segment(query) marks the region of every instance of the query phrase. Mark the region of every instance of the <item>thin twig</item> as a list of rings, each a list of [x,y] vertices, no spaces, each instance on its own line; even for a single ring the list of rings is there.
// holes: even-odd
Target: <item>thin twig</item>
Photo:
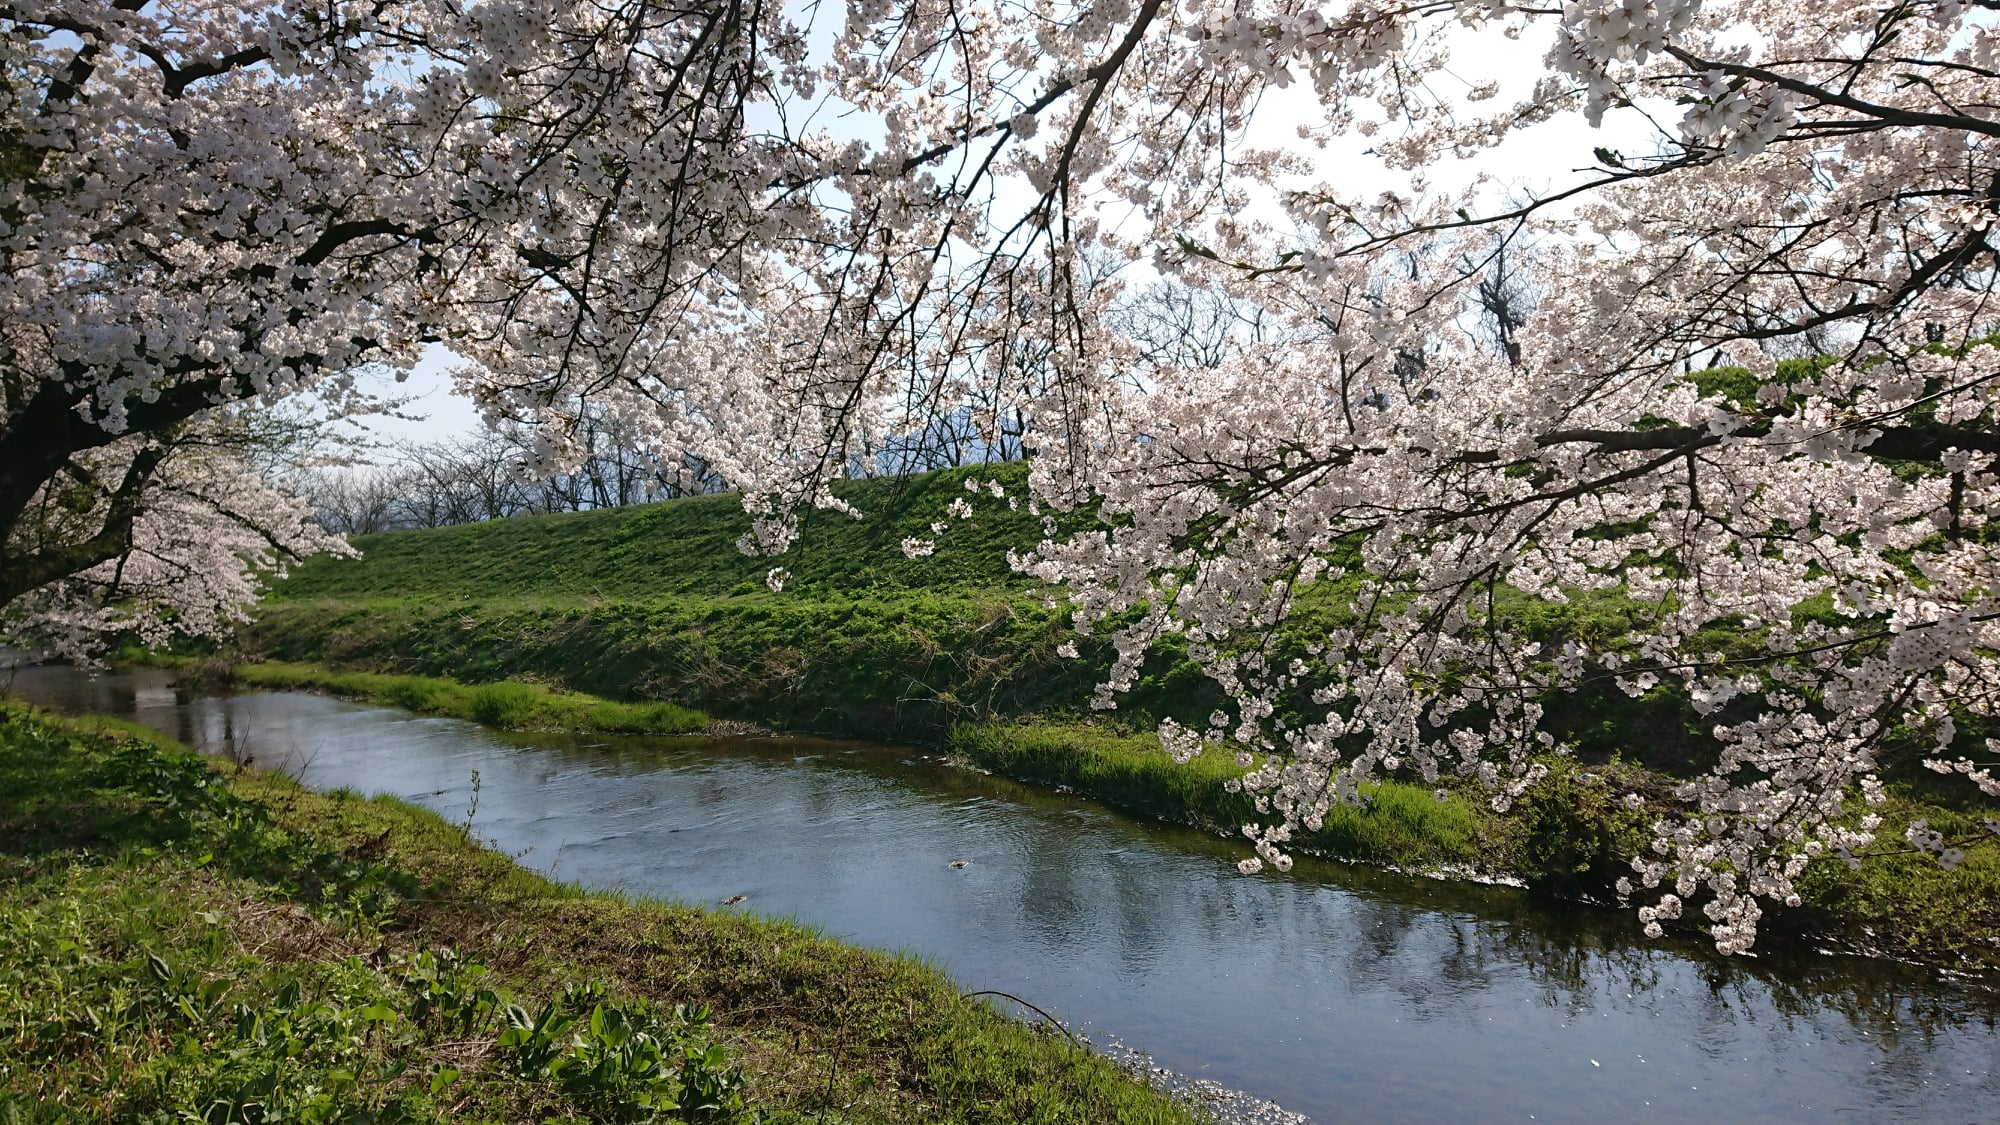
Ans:
[[[1078,1037],[1057,1019],[1039,1007],[1013,994],[998,990],[981,990],[963,994],[968,999],[983,996],[996,996],[1006,998],[1031,1010],[1062,1032],[1080,1049],[1083,1045]]]

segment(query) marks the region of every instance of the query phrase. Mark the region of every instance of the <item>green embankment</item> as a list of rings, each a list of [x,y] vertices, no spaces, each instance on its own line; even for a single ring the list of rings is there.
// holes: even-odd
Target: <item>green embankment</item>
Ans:
[[[702,497],[642,507],[361,537],[361,560],[313,560],[276,588],[242,638],[243,657],[309,665],[254,674],[464,715],[468,688],[410,683],[394,690],[424,703],[333,679],[334,671],[446,678],[470,685],[511,679],[561,689],[545,705],[570,714],[602,705],[581,693],[775,727],[937,746],[1008,777],[1067,787],[1137,812],[1227,832],[1256,817],[1246,797],[1225,787],[1233,766],[1223,754],[1176,766],[1149,732],[1164,716],[1198,724],[1222,699],[1170,642],[1157,650],[1111,716],[1091,713],[1087,702],[1111,655],[1101,639],[1083,640],[1080,660],[1056,652],[1075,636],[1065,618],[1007,566],[1006,553],[1040,538],[1040,517],[964,484],[999,478],[1013,494],[1022,491],[1015,467],[849,484],[841,493],[865,518],[816,513],[795,549],[778,560],[747,558],[734,545],[750,524],[734,497]],[[1506,815],[1493,814],[1477,789],[1456,789],[1440,804],[1428,789],[1388,783],[1365,810],[1337,810],[1324,831],[1299,843],[1324,854],[1418,868],[1470,867],[1515,875],[1554,893],[1604,896],[1655,810],[1626,811],[1612,798],[1626,784],[1663,795],[1666,779],[1705,766],[1707,724],[1670,683],[1634,701],[1610,689],[1549,700],[1549,722],[1581,751]],[[1901,856],[1874,861],[1860,874],[1824,861],[1807,878],[1808,923],[1854,945],[1942,963],[2000,963],[2000,843],[1989,838],[1953,873]],[[1636,608],[1613,594],[1591,594],[1559,607],[1508,594],[1500,609],[1544,642],[1624,633]],[[1976,828],[1980,809],[1958,789],[1920,772],[1896,779],[1886,821],[1893,832],[1918,815],[1947,831]],[[1341,585],[1319,584],[1280,633],[1279,648],[1299,650],[1341,613]],[[904,536],[929,537],[934,521],[948,524],[934,557],[910,561],[897,548]],[[580,725],[524,704],[507,726]],[[772,593],[763,577],[775,560],[792,572],[783,592]],[[974,505],[972,519],[953,519],[946,507],[960,498]],[[1743,644],[1722,630],[1702,643]]]
[[[116,723],[58,720],[26,708],[0,705],[0,1121],[404,1122],[459,1121],[915,1122],[1192,1123],[1200,1116],[1057,1033],[1007,1018],[918,961],[845,946],[788,923],[582,892],[533,875],[435,815],[392,800],[309,792],[281,775],[225,771],[150,732]]]
[[[505,730],[562,730],[626,734],[692,734],[710,729],[714,723],[706,714],[671,703],[654,701],[626,702],[555,689],[543,684],[504,680],[469,685],[445,678],[343,671],[308,665],[267,662],[226,669],[227,676],[248,686],[273,689],[301,688],[376,701],[419,713],[449,716]]]
[[[283,600],[371,601],[416,598],[486,601],[526,599],[541,603],[607,600],[649,601],[665,596],[767,600],[766,574],[778,562],[793,574],[784,599],[955,590],[1019,590],[1029,583],[1009,571],[1005,555],[1039,539],[1040,516],[964,484],[998,479],[1017,499],[1024,494],[1025,475],[1017,464],[972,471],[954,470],[907,478],[851,482],[835,490],[862,512],[860,520],[832,512],[812,512],[800,541],[780,559],[744,556],[735,543],[751,526],[736,495],[699,496],[650,505],[567,514],[531,516],[412,532],[393,532],[356,539],[368,557],[361,566],[323,558],[298,569],[277,593]],[[905,536],[931,537],[930,523],[947,522],[934,557],[910,560],[898,548]],[[954,500],[965,500],[975,511],[963,521],[946,514]]]

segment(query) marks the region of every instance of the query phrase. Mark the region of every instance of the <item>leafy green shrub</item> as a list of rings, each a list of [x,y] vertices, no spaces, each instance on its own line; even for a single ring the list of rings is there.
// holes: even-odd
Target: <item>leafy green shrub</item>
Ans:
[[[393,987],[357,962],[344,962],[301,973],[279,969],[255,957],[221,958],[218,943],[195,943],[173,957],[122,941],[119,933],[142,927],[153,938],[169,937],[187,905],[155,886],[139,892],[123,885],[117,872],[100,871],[71,884],[76,893],[102,895],[92,908],[65,897],[0,903],[0,1001],[11,1034],[0,1033],[0,1079],[20,1096],[0,1117],[39,1120],[48,1101],[28,1093],[28,1067],[39,1080],[51,1069],[70,1069],[68,1094],[118,1120],[232,1123],[433,1120],[435,1111],[425,1090],[401,1081],[418,1038],[398,1017]]]
[[[262,821],[261,810],[237,797],[228,787],[226,781],[202,760],[190,754],[168,755],[142,744],[133,743],[119,748],[99,770],[95,780],[107,788],[129,791],[156,806],[171,818],[189,825],[204,821],[225,821],[233,824]]]
[[[1655,812],[1625,807],[1621,795],[1644,782],[1630,767],[1616,764],[1590,769],[1572,759],[1548,760],[1549,773],[1515,802],[1513,824],[1517,836],[1515,868],[1537,890],[1570,897],[1581,895],[1604,898],[1617,877],[1631,873],[1625,858],[1639,853],[1646,840],[1647,827]]]
[[[418,1027],[436,1027],[447,1033],[464,1036],[486,1026],[503,1004],[503,997],[490,982],[490,972],[478,962],[465,960],[452,948],[419,952],[404,963],[400,984],[411,995],[405,1018]]]

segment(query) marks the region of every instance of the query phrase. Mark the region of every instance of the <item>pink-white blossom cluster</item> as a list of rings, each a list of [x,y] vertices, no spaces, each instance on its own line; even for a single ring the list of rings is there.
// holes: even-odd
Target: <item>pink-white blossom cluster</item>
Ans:
[[[201,432],[163,460],[123,549],[115,557],[40,587],[0,610],[0,636],[10,644],[85,664],[99,658],[108,645],[121,641],[162,648],[175,638],[221,639],[242,622],[268,582],[283,578],[292,562],[317,554],[354,555],[353,548],[315,523],[310,505],[270,483],[227,442],[204,446]],[[63,521],[95,524],[102,512],[61,496],[35,529],[37,536],[64,537]],[[124,441],[94,452],[86,462],[93,471],[112,476],[128,468],[136,443]]]

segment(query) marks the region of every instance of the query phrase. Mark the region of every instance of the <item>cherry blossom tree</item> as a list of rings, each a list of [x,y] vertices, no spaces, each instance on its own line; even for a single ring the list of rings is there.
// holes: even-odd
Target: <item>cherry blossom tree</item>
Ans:
[[[368,365],[405,366],[433,342],[465,357],[460,383],[492,420],[533,427],[523,471],[553,474],[579,462],[578,419],[611,416],[659,464],[698,464],[744,494],[751,551],[782,553],[805,506],[843,508],[830,483],[957,410],[1031,453],[1035,504],[1096,504],[1102,529],[1034,548],[1022,565],[1066,589],[1083,628],[1112,630],[1121,657],[1099,701],[1111,706],[1156,638],[1179,633],[1233,701],[1206,726],[1163,732],[1179,753],[1211,740],[1236,745],[1270,820],[1250,833],[1261,860],[1282,865],[1290,835],[1389,770],[1478,778],[1504,806],[1560,749],[1545,703],[1608,677],[1638,694],[1671,680],[1715,718],[1716,771],[1685,787],[1632,880],[1653,928],[1699,898],[1720,948],[1739,951],[1815,854],[1857,854],[1877,825],[1841,811],[1906,749],[1997,794],[1982,733],[1994,707],[1993,472],[1992,221],[2000,190],[1993,5],[1925,0],[1597,0],[1549,6],[1494,0],[876,0],[770,7],[757,0],[0,0],[0,604],[120,556],[169,435],[232,404],[310,391],[340,401]],[[1159,278],[1226,299],[1257,330],[1195,365],[1124,332],[1127,285]],[[1570,120],[1605,129],[1574,175],[1527,197],[1444,171]],[[1620,590],[1640,610],[1618,636],[1534,637],[1510,607]],[[1463,327],[1512,246],[1531,246],[1533,309],[1494,352]],[[94,482],[94,517],[59,550],[22,539],[23,518],[81,470]],[[1344,606],[1344,623],[1290,655],[1273,638],[1314,582]],[[1468,58],[1543,45],[1520,90],[1464,73]],[[1393,186],[1351,192],[1338,177],[1363,157]],[[1770,356],[1805,339],[1824,356],[1781,372]],[[1958,845],[1919,826],[1908,842],[1952,859]],[[1362,138],[1364,157],[1314,155]],[[1741,378],[1692,377],[1725,359]]]
[[[160,647],[175,636],[220,637],[244,621],[266,578],[281,577],[290,563],[316,553],[354,554],[344,541],[321,530],[306,502],[273,485],[254,463],[263,434],[238,414],[222,413],[183,425],[172,433],[113,443],[71,458],[61,479],[44,488],[14,528],[11,544],[20,555],[74,559],[68,572],[22,593],[0,610],[0,637],[78,662],[89,663],[120,639]]]
[[[1995,198],[1992,22],[1957,4],[1837,5],[1812,12],[1756,3],[1579,4],[1556,11],[1461,5],[1355,9],[1340,32],[1289,39],[1281,19],[1242,34],[1239,50],[1271,52],[1312,73],[1330,120],[1385,137],[1377,150],[1414,174],[1443,154],[1494,145],[1512,130],[1562,112],[1642,114],[1661,124],[1643,157],[1600,148],[1583,183],[1483,214],[1478,193],[1388,193],[1364,203],[1312,186],[1289,196],[1311,239],[1273,254],[1284,235],[1218,220],[1211,243],[1180,235],[1175,269],[1224,281],[1291,318],[1291,334],[1224,372],[1162,373],[1153,387],[1110,396],[1083,443],[1101,459],[1087,478],[1109,527],[1038,551],[1033,572],[1069,585],[1083,627],[1113,621],[1120,659],[1099,700],[1110,706],[1157,636],[1180,633],[1236,705],[1201,729],[1162,732],[1179,753],[1232,742],[1269,822],[1246,828],[1263,862],[1289,866],[1285,842],[1387,771],[1476,776],[1503,810],[1545,771],[1537,757],[1564,749],[1545,722],[1549,697],[1610,679],[1633,696],[1673,679],[1711,720],[1717,767],[1677,792],[1686,813],[1664,819],[1620,892],[1639,893],[1649,934],[1697,899],[1723,952],[1747,949],[1766,901],[1797,902],[1793,882],[1816,855],[1856,856],[1880,820],[1842,817],[1850,793],[1881,802],[1880,769],[1899,753],[2000,796],[1990,769],[1996,574],[1987,523],[2000,437],[1991,412]],[[1556,25],[1548,73],[1529,99],[1482,118],[1425,94],[1449,55],[1422,36],[1425,18]],[[1452,331],[1481,272],[1436,264],[1480,260],[1498,230],[1534,233],[1545,297],[1498,359]],[[1537,638],[1509,606],[1618,589],[1643,608],[1619,636]],[[1325,580],[1345,578],[1346,623],[1279,660],[1276,626]],[[1765,347],[1808,334],[1835,347],[1818,362],[1781,372]],[[1955,863],[1960,844],[1917,822],[1906,841]],[[1689,368],[1727,356],[1744,366],[1739,379],[1691,378]],[[1364,92],[1389,112],[1356,119]]]

